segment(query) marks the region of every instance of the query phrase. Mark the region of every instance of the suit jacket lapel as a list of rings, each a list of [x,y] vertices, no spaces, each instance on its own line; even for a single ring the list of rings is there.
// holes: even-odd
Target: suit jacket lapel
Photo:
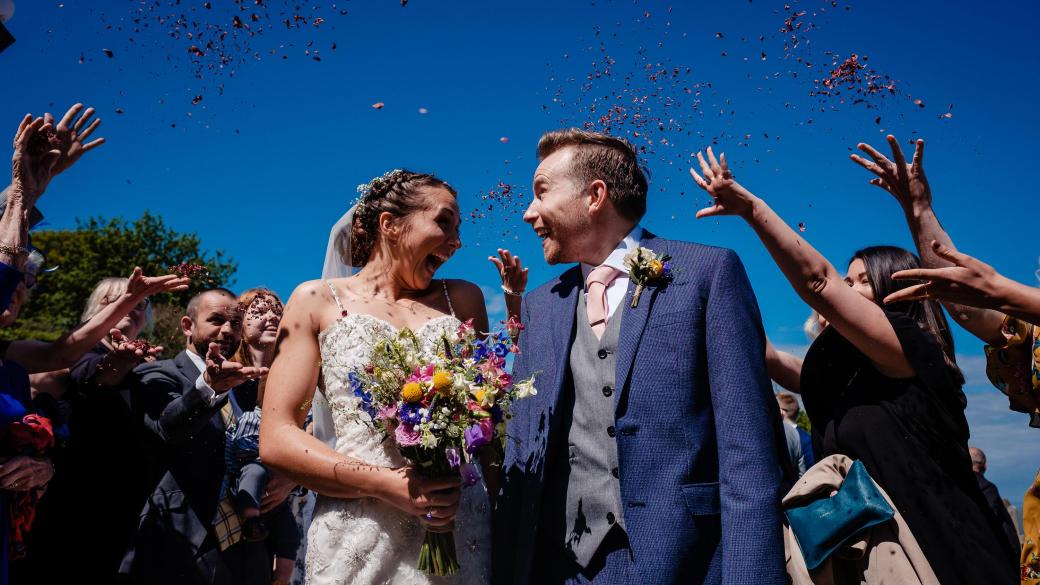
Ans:
[[[175,356],[174,362],[184,377],[186,378],[194,384],[201,372],[188,354],[188,350],[184,350]]]
[[[625,305],[615,310],[623,311],[618,343],[615,379],[615,410],[621,402],[622,394],[627,391],[627,385],[639,344],[648,321],[659,287],[649,286],[645,288],[636,309],[630,306],[637,284],[630,280],[627,293],[623,301]],[[645,229],[639,246],[648,248],[658,253],[667,253],[664,242]]]

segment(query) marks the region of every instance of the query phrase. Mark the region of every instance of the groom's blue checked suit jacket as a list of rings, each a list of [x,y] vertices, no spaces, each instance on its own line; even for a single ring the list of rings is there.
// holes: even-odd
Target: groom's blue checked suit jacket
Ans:
[[[757,304],[741,262],[734,251],[659,238],[645,231],[641,246],[672,255],[673,282],[645,289],[636,309],[629,306],[636,285],[630,283],[622,318],[616,368],[615,421],[624,519],[635,563],[643,584],[709,583],[770,585],[786,583],[778,490],[781,479],[775,440],[780,419],[764,364],[764,336]],[[560,429],[559,399],[569,381],[568,351],[574,338],[577,300],[583,289],[580,267],[576,266],[527,295],[521,314],[525,327],[513,373],[519,379],[536,374],[537,395],[516,402],[508,425],[503,487],[495,510],[494,583],[530,583],[533,567],[546,561],[537,555],[541,507],[549,490],[566,490],[566,479],[547,485],[545,472],[567,438]]]

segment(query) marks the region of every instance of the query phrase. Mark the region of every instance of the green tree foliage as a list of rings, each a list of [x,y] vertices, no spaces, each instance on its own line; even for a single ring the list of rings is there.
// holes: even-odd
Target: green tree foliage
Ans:
[[[26,338],[51,340],[78,324],[87,298],[100,279],[111,276],[129,276],[135,266],[140,266],[146,275],[168,274],[170,266],[187,263],[206,265],[209,271],[208,278],[195,280],[188,291],[181,293],[167,293],[151,298],[155,307],[156,327],[146,338],[177,351],[183,347],[183,336],[178,336],[177,322],[188,299],[199,290],[229,284],[238,266],[219,251],[211,255],[202,249],[198,236],[192,233],[181,234],[166,226],[161,218],[146,211],[141,217],[131,223],[119,218],[113,219],[95,218],[77,221],[77,228],[70,230],[44,230],[33,232],[32,243],[47,255],[44,267],[59,266],[58,270],[39,276],[38,283],[14,327],[0,331],[0,337],[8,339]]]

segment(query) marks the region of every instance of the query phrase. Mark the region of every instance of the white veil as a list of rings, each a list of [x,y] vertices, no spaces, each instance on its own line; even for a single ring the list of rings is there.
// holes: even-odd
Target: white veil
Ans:
[[[351,229],[358,204],[355,204],[335,223],[330,232],[321,278],[325,279],[348,277],[353,274],[350,244]],[[312,405],[313,427],[314,436],[325,442],[331,447],[335,446],[336,435],[330,406],[323,392],[319,389],[315,393]]]

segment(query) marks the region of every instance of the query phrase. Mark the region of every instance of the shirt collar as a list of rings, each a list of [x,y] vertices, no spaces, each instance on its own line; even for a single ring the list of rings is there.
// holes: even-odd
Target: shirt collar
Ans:
[[[627,277],[628,271],[624,264],[624,257],[630,251],[638,247],[643,236],[643,228],[638,223],[618,244],[615,248],[604,261],[603,264],[617,269]],[[595,267],[585,263],[581,263],[581,269],[584,281]]]
[[[206,363],[204,359],[200,356],[190,349],[186,348],[185,352],[194,364],[199,370],[200,374],[206,372]]]

